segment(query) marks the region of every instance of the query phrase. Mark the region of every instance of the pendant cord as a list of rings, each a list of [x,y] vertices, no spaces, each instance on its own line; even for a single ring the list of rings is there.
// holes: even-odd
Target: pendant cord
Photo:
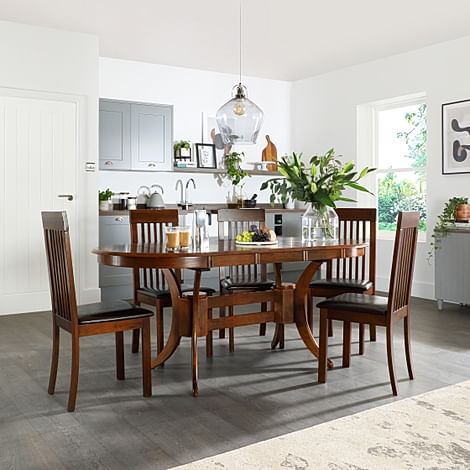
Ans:
[[[239,82],[241,85],[242,69],[242,0],[240,0],[239,3]]]

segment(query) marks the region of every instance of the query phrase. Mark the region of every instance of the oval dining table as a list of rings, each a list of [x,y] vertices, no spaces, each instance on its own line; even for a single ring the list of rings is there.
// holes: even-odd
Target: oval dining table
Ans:
[[[191,337],[192,377],[192,394],[198,397],[198,338],[206,336],[213,330],[271,322],[276,323],[276,331],[272,344],[273,349],[281,341],[284,324],[295,323],[300,337],[313,356],[319,358],[319,349],[308,322],[309,285],[313,276],[323,262],[334,259],[364,256],[367,245],[349,240],[318,242],[304,242],[298,238],[283,237],[278,239],[278,243],[273,245],[239,245],[232,241],[212,239],[201,248],[191,247],[185,251],[168,251],[164,243],[150,244],[134,244],[102,246],[92,251],[97,255],[99,264],[118,267],[139,268],[154,268],[162,270],[170,292],[172,303],[172,320],[170,332],[164,348],[152,361],[152,368],[160,366],[176,351],[182,337]],[[202,273],[212,268],[243,265],[251,264],[273,264],[275,268],[276,280],[274,288],[270,290],[209,296],[200,291]],[[271,307],[268,311],[264,311],[217,318],[212,318],[212,308],[269,302]],[[305,267],[295,283],[283,283],[282,278],[282,263],[305,261]],[[195,272],[193,289],[191,293],[182,292],[179,278],[174,271],[180,269],[189,269]],[[329,360],[329,368],[333,365]]]

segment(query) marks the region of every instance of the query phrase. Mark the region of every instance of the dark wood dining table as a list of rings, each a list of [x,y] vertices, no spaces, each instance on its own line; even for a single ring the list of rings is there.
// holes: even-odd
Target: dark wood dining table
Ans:
[[[364,256],[367,244],[346,240],[319,242],[303,242],[298,238],[283,237],[274,245],[239,245],[231,241],[212,239],[202,248],[190,247],[187,251],[168,252],[164,244],[137,244],[102,246],[92,251],[98,256],[98,263],[110,266],[134,268],[156,268],[161,269],[165,277],[172,300],[172,320],[170,333],[165,346],[158,356],[152,360],[152,368],[158,367],[170,358],[177,348],[182,337],[191,337],[192,373],[192,391],[194,396],[198,396],[198,338],[207,336],[210,331],[214,330],[272,322],[276,323],[276,331],[272,345],[273,349],[281,340],[281,335],[285,324],[295,323],[300,337],[313,356],[319,358],[319,349],[308,322],[309,285],[313,276],[323,262],[334,259]],[[208,296],[200,291],[202,273],[211,268],[245,265],[251,264],[274,264],[276,276],[275,286],[272,290]],[[267,311],[263,311],[212,318],[212,309],[221,307],[262,303],[267,301],[271,307]],[[282,279],[282,263],[305,261],[305,267],[295,283],[285,283]],[[190,269],[195,272],[193,289],[191,293],[182,292],[180,281],[174,270]]]

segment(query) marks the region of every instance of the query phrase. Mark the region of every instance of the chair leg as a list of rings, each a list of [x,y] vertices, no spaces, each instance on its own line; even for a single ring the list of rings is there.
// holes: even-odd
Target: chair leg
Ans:
[[[123,331],[116,331],[115,334],[115,341],[116,363],[116,376],[117,380],[125,380],[124,355],[124,335]]]
[[[219,331],[219,339],[224,339],[225,337],[225,328],[220,328]],[[226,315],[225,307],[221,307],[219,310],[219,317],[225,317]]]
[[[333,323],[331,319],[329,319],[328,322],[328,335],[329,337],[333,337],[334,335],[333,327]]]
[[[369,328],[370,340],[372,342],[376,342],[376,325],[371,324],[370,326],[369,324]]]
[[[72,350],[71,373],[70,384],[68,404],[67,409],[70,412],[75,411],[77,390],[78,386],[79,366],[80,340],[78,334],[72,333]]]
[[[343,326],[343,349],[342,368],[350,368],[351,350],[351,322],[347,321],[344,321]]]
[[[143,387],[143,396],[148,397],[152,396],[152,386],[151,363],[151,344],[150,323],[150,319],[148,318],[143,321],[142,330],[142,365]]]
[[[393,395],[396,396],[397,394],[397,387],[395,374],[394,367],[394,359],[393,340],[393,336],[392,323],[386,327],[386,336],[387,352],[388,366],[390,379]]]
[[[413,381],[414,377],[412,363],[411,351],[410,332],[409,317],[409,313],[404,319],[404,332],[405,352],[409,379]]]
[[[308,325],[311,331],[313,331],[313,299],[310,295],[307,300],[307,319]]]
[[[364,343],[365,329],[365,325],[362,323],[360,323],[359,326],[359,355],[363,355],[364,353]]]
[[[234,328],[229,328],[229,352],[234,352]],[[229,308],[229,315],[230,317],[234,315],[234,308],[235,307],[231,306]]]
[[[132,332],[132,353],[138,353],[139,351],[139,344],[140,330],[138,329],[134,329]]]
[[[212,330],[210,331],[209,331],[206,337],[206,357],[208,358],[212,358],[213,356],[213,334]],[[208,309],[208,318],[212,320],[212,309]]]
[[[262,323],[259,327],[259,335],[262,336],[266,336],[266,323]],[[267,310],[267,302],[263,302],[262,304],[261,302],[261,311],[266,312]]]
[[[60,330],[58,326],[54,322],[53,329],[53,336],[52,338],[53,342],[52,349],[52,353],[49,382],[48,391],[49,394],[54,394],[55,390],[57,375],[59,355],[60,337]]]
[[[164,310],[162,305],[158,300],[155,305],[156,307],[156,317],[157,339],[157,355],[163,350],[164,346]]]
[[[320,309],[320,323],[319,354],[318,377],[318,383],[326,383],[327,377],[327,366],[328,344],[328,310],[324,309]]]

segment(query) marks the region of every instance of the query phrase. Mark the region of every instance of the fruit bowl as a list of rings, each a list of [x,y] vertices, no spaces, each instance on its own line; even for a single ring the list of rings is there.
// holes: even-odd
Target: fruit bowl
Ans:
[[[277,238],[275,232],[267,227],[259,227],[255,225],[251,225],[249,230],[239,233],[236,237],[236,243],[245,245],[250,244],[250,245],[273,244],[277,243]]]

